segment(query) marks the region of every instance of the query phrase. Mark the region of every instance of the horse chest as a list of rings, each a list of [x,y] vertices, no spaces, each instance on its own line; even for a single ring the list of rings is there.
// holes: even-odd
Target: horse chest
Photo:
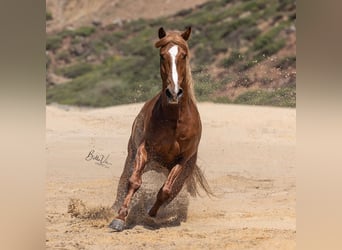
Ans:
[[[175,160],[175,158],[179,157],[188,149],[191,138],[188,137],[182,129],[176,129],[163,126],[158,126],[160,127],[154,129],[150,131],[148,138],[146,142],[148,146],[150,154],[153,158],[161,159],[166,162],[171,162]]]

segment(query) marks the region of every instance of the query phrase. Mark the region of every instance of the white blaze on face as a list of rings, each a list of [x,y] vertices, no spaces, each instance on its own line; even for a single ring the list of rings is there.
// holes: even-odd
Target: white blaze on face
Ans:
[[[176,64],[176,57],[178,53],[178,47],[179,46],[175,45],[169,49],[169,52],[171,56],[171,65],[172,79],[174,83],[175,87],[175,93],[177,94],[179,89],[178,82],[178,74]]]

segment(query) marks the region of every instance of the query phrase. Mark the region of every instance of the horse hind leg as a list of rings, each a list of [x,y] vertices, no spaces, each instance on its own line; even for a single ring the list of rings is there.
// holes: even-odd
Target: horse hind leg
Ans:
[[[193,168],[193,165],[181,165],[179,164],[174,167],[173,167],[168,176],[167,179],[164,184],[160,189],[157,195],[157,198],[153,206],[150,210],[148,214],[152,217],[156,216],[159,209],[163,204],[167,202],[171,202],[178,194],[181,190],[186,180],[191,173]]]

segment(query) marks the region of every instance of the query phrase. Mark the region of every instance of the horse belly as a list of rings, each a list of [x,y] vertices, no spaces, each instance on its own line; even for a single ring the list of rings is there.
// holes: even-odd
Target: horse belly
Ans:
[[[172,141],[165,139],[166,140],[161,140],[156,143],[153,143],[150,147],[149,151],[150,151],[151,158],[152,158],[158,161],[166,164],[174,162],[181,154],[181,152],[179,144],[177,141]]]

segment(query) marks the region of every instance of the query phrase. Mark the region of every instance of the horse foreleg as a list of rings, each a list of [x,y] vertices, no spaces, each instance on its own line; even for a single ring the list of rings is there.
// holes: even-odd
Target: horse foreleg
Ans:
[[[136,154],[136,150],[133,146],[131,140],[129,142],[128,148],[128,152],[125,163],[123,172],[122,173],[117,187],[116,198],[114,203],[111,207],[115,210],[118,210],[122,204],[127,194],[128,188],[129,177],[131,176],[134,166],[134,163]]]
[[[134,164],[134,168],[132,173],[128,181],[128,187],[126,195],[122,204],[115,219],[113,220],[109,226],[113,229],[117,231],[122,231],[123,229],[125,220],[128,214],[128,208],[132,198],[135,192],[140,188],[142,181],[141,176],[142,174],[147,161],[147,154],[144,143],[139,146],[139,147],[136,154]]]

